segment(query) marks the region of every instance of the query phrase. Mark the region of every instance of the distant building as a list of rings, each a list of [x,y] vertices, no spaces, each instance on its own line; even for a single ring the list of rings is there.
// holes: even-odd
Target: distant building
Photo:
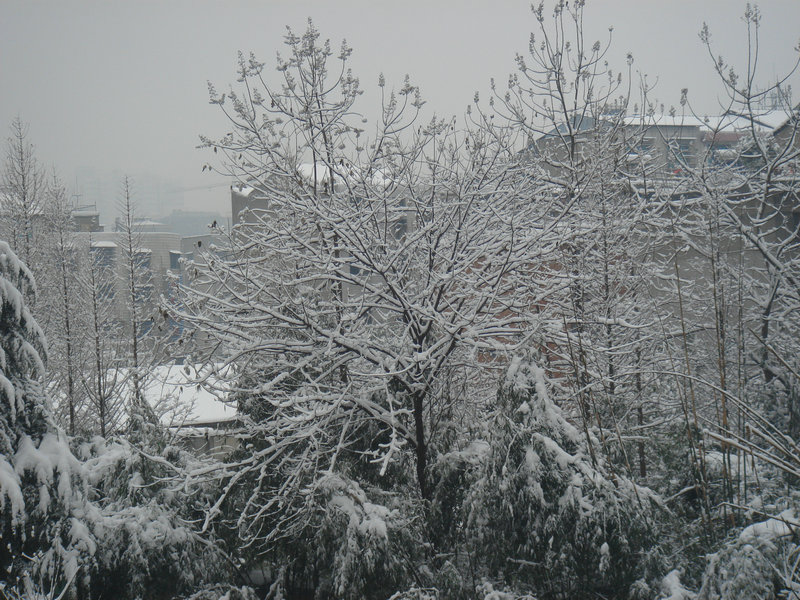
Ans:
[[[212,227],[227,225],[229,220],[225,218],[219,213],[210,211],[197,211],[173,210],[170,214],[158,219],[164,223],[169,231],[178,233],[185,237],[207,235]]]
[[[73,227],[76,232],[100,232],[105,229],[100,223],[100,212],[93,206],[82,206],[74,208],[71,212],[71,216],[73,223]]]
[[[144,231],[136,233],[136,247],[134,251],[134,260],[146,275],[143,284],[148,297],[144,300],[149,304],[155,304],[161,295],[169,296],[173,272],[177,275],[175,253],[180,254],[181,236],[170,232],[160,232]],[[118,232],[104,232],[76,232],[75,236],[76,246],[79,250],[84,247],[86,253],[100,266],[110,269],[119,275],[124,274],[124,248],[126,243],[125,234]],[[119,276],[116,289],[110,290],[110,294],[124,297],[123,278]],[[121,318],[125,317],[125,303],[120,302],[117,307]]]
[[[604,138],[614,127],[626,159],[630,163],[639,162],[645,163],[651,175],[670,177],[683,174],[684,169],[698,166],[702,163],[723,164],[742,159],[747,140],[752,139],[753,130],[766,134],[776,131],[789,116],[786,110],[770,109],[751,116],[730,113],[720,116],[702,118],[690,115],[616,115],[612,114],[595,117],[588,115],[575,116],[571,124],[561,124],[529,141],[528,151],[545,159],[550,171],[557,172],[573,143],[579,155],[583,147],[592,148],[591,141],[599,136]]]
[[[75,193],[79,195],[82,203],[93,205],[105,218],[118,213],[118,200],[121,195],[121,184],[126,173],[89,167],[79,167],[75,174]],[[181,209],[184,205],[184,195],[183,190],[164,178],[147,173],[130,173],[133,200],[141,214],[162,215],[168,210]]]
[[[137,233],[165,233],[170,231],[164,223],[148,218],[135,218],[133,221],[133,226]],[[121,232],[125,230],[124,219],[123,217],[116,217],[114,229],[115,232]]]
[[[237,226],[246,219],[245,215],[248,210],[266,210],[268,207],[268,201],[264,195],[259,192],[256,188],[247,186],[243,184],[236,184],[231,187],[231,204],[232,226]]]

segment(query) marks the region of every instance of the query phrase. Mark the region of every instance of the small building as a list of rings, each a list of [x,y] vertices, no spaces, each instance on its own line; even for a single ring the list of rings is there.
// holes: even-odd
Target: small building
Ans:
[[[100,216],[99,212],[95,207],[89,206],[77,207],[71,211],[71,215],[74,231],[79,232],[100,232],[105,229],[100,223]]]
[[[181,365],[156,367],[144,390],[145,398],[163,425],[173,432],[181,445],[194,452],[220,458],[238,448],[239,440],[235,433],[238,422],[237,408],[227,400],[227,394],[214,376],[202,378],[194,368]]]

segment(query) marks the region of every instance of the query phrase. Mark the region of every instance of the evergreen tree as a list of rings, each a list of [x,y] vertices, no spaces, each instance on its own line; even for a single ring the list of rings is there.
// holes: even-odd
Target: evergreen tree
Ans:
[[[7,240],[12,249],[28,264],[32,265],[32,259],[36,252],[39,239],[39,225],[46,189],[44,173],[35,155],[33,146],[28,140],[28,126],[18,117],[11,123],[11,135],[7,138],[5,162],[0,185],[4,196],[2,200],[4,217],[0,222],[0,236]]]
[[[72,452],[66,435],[53,422],[45,391],[39,380],[44,375],[45,337],[25,303],[24,292],[35,292],[33,274],[4,241],[0,240],[0,597],[22,598],[57,597],[69,591],[92,597],[151,597],[188,592],[225,567],[213,544],[199,537],[188,522],[193,508],[187,496],[157,485],[169,460],[181,467],[186,455],[155,441],[138,450],[125,440],[107,442],[98,438]],[[152,458],[148,452],[166,455]]]
[[[437,565],[439,573],[460,572],[462,595],[468,581],[485,580],[509,587],[519,593],[533,593],[538,598],[629,598],[634,588],[645,589],[653,573],[649,572],[646,557],[655,540],[659,500],[653,492],[618,473],[598,452],[599,442],[570,424],[551,398],[544,369],[528,359],[515,358],[498,393],[496,406],[488,409],[472,440],[464,440],[461,449],[441,455],[436,466],[437,483],[431,527],[439,556],[448,557],[444,565]]]
[[[0,241],[0,569],[1,577],[11,585],[29,590],[32,578],[36,578],[39,586],[51,590],[60,585],[68,584],[77,576],[79,556],[88,551],[93,543],[82,535],[85,527],[69,518],[74,507],[80,505],[85,498],[84,490],[77,485],[80,464],[71,453],[65,436],[51,424],[44,390],[39,381],[44,371],[45,337],[26,305],[24,292],[34,293],[35,288],[32,273],[4,241]]]

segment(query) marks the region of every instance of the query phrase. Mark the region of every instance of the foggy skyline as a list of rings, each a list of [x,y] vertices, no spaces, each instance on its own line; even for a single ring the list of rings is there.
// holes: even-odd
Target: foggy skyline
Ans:
[[[230,212],[226,179],[200,171],[204,163],[214,161],[207,151],[197,149],[200,134],[218,137],[228,129],[217,107],[208,104],[207,80],[222,91],[235,84],[237,51],[254,52],[270,74],[287,25],[302,34],[308,16],[336,49],[344,37],[353,49],[351,65],[365,92],[357,107],[372,120],[377,107],[377,74],[385,72],[388,87],[400,87],[407,72],[427,103],[428,114],[461,115],[477,90],[485,98],[492,76],[501,87],[515,67],[514,53],[524,53],[536,24],[527,3],[504,0],[492,3],[443,1],[433,2],[280,1],[266,2],[27,2],[8,0],[0,6],[0,128],[4,140],[16,115],[30,125],[29,137],[43,166],[54,167],[72,193],[80,170],[93,170],[109,178],[121,172],[162,183],[169,190],[157,204],[167,203],[171,193],[179,209]],[[704,21],[709,24],[716,53],[739,65],[745,51],[744,2],[714,1],[633,2],[621,0],[589,0],[586,11],[586,39],[607,39],[609,25],[615,29],[608,59],[612,70],[624,69],[626,52],[634,53],[634,78],[647,73],[649,83],[659,82],[652,96],[667,106],[678,105],[681,88],[688,88],[691,103],[700,113],[715,114],[720,88],[713,75],[711,62],[697,35]],[[762,1],[760,84],[765,85],[792,65],[798,40],[795,24],[800,21],[800,3],[795,0]],[[153,199],[138,198],[142,206],[154,206]],[[113,222],[113,216],[104,210],[103,223]]]

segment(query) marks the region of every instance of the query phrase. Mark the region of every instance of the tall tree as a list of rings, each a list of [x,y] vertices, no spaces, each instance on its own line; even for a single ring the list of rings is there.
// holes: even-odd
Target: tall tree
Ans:
[[[745,516],[740,508],[748,504],[757,465],[746,461],[742,446],[753,433],[764,443],[778,432],[798,438],[800,419],[796,356],[800,291],[800,273],[797,212],[798,188],[795,173],[798,164],[797,113],[788,96],[787,80],[798,64],[784,77],[766,88],[758,88],[758,69],[760,12],[749,5],[745,12],[747,59],[740,70],[715,53],[709,27],[704,25],[700,34],[723,90],[722,117],[705,123],[707,144],[688,155],[673,144],[671,161],[679,166],[682,174],[669,197],[671,253],[666,270],[672,270],[673,312],[665,316],[682,332],[671,341],[674,355],[681,357],[671,370],[680,370],[687,425],[694,430],[695,466],[704,499],[706,524],[713,540],[714,529],[727,530]],[[703,122],[693,108],[687,89],[681,99],[682,118]],[[721,501],[723,519],[714,520],[711,507]],[[764,411],[773,422],[767,433],[758,411]],[[698,434],[703,428],[712,437],[711,444]],[[721,456],[719,469],[712,468],[716,455]],[[781,124],[775,129],[764,127],[769,122]]]
[[[3,195],[1,208],[2,214],[3,235],[26,264],[33,265],[37,233],[37,220],[41,215],[46,190],[45,175],[36,158],[33,146],[28,140],[28,126],[18,117],[11,123],[11,135],[7,138],[5,162],[3,171],[2,188]]]
[[[543,2],[532,8],[537,24],[526,54],[517,56],[517,72],[510,77],[505,91],[493,85],[493,104],[510,125],[525,134],[529,168],[542,183],[541,192],[550,196],[559,214],[559,242],[553,261],[545,266],[554,292],[545,310],[559,326],[548,331],[550,369],[568,376],[561,382],[570,387],[586,436],[593,427],[603,450],[631,474],[646,475],[645,447],[640,441],[634,457],[629,440],[641,437],[647,429],[644,394],[658,354],[660,334],[648,288],[653,233],[659,230],[658,204],[654,203],[651,178],[657,166],[644,152],[645,115],[634,115],[632,69],[633,57],[628,55],[626,72],[613,72],[606,61],[612,38],[593,42],[584,35],[584,2],[554,2],[552,17],[546,14]]]
[[[78,276],[80,264],[73,237],[72,207],[67,196],[66,190],[54,173],[47,188],[47,199],[42,216],[46,238],[40,241],[39,246],[45,260],[38,270],[38,279],[42,297],[38,311],[50,344],[51,354],[54,358],[49,367],[49,373],[55,384],[52,394],[59,406],[61,397],[65,400],[66,417],[62,420],[70,435],[76,434],[86,406],[78,383],[77,367],[81,361],[82,344],[80,332],[82,328],[83,306],[80,302]]]
[[[237,393],[254,449],[221,473],[227,483],[217,503],[207,513],[209,527],[232,496],[243,501],[235,519],[244,536],[264,543],[307,524],[301,516],[309,494],[324,473],[335,472],[357,452],[382,475],[395,463],[413,463],[418,496],[430,499],[429,470],[442,430],[488,399],[476,386],[472,400],[452,392],[455,382],[490,380],[498,358],[524,341],[542,291],[535,286],[535,267],[553,247],[552,204],[536,190],[516,147],[514,129],[492,126],[490,118],[478,115],[468,130],[456,133],[453,122],[436,119],[421,127],[415,124],[422,101],[408,80],[397,93],[387,91],[383,78],[378,82],[384,99],[372,137],[365,136],[364,121],[354,107],[361,90],[346,65],[350,50],[344,45],[337,58],[311,23],[303,36],[286,35],[288,57],[277,60],[283,86],[268,86],[260,61],[240,58],[241,90],[210,97],[232,121],[232,132],[218,140],[204,139],[207,146],[227,157],[224,167],[256,190],[257,199],[230,236],[231,250],[224,256],[209,255],[188,269],[196,275],[176,316],[219,343],[210,359],[216,376],[226,373]]]
[[[762,371],[760,379],[767,385],[774,384],[782,401],[772,409],[785,414],[789,430],[796,439],[800,439],[800,381],[768,350],[778,346],[786,356],[795,356],[800,304],[800,216],[798,209],[800,194],[796,173],[800,158],[800,122],[796,106],[792,105],[790,79],[800,66],[800,58],[796,58],[793,67],[773,84],[762,88],[758,87],[759,34],[761,17],[758,7],[749,5],[743,15],[748,51],[746,63],[739,68],[716,56],[708,26],[704,25],[701,36],[726,95],[726,113],[738,116],[747,123],[735,156],[692,170],[692,178],[703,197],[716,207],[719,235],[729,236],[740,249],[742,260],[737,266],[721,257],[716,260],[717,268],[730,279],[738,276],[744,279],[743,284],[756,303],[756,307],[744,306],[743,312],[746,322],[743,337],[749,338],[745,352]],[[718,346],[722,352],[725,341],[735,339],[734,329],[724,332],[726,321],[736,322],[724,313],[735,301],[724,304],[716,301]],[[782,118],[782,123],[771,132],[760,125],[765,116]],[[724,365],[730,361],[722,353],[718,359],[722,388],[727,387]],[[716,158],[712,145],[710,158]],[[719,243],[725,251],[725,240]],[[795,371],[799,363],[793,362]]]
[[[146,357],[150,356],[150,348],[146,347],[147,322],[154,311],[154,305],[151,266],[151,249],[143,247],[140,227],[137,223],[130,179],[126,176],[123,180],[119,204],[120,214],[119,225],[121,245],[120,272],[126,314],[124,331],[129,341],[127,347],[128,375],[131,386],[131,404],[129,408],[131,416],[131,426],[137,427],[137,420],[154,421],[152,410],[146,402],[144,391],[146,375],[143,369]]]
[[[91,238],[84,254],[86,261],[80,265],[79,274],[81,302],[85,309],[86,327],[83,331],[82,344],[89,359],[85,368],[81,369],[80,376],[81,385],[93,409],[92,429],[104,437],[118,431],[124,421],[124,395],[122,391],[124,355],[122,342],[124,333],[117,310],[115,263],[107,261],[102,249],[95,247]]]
[[[67,441],[50,422],[45,393],[39,380],[43,376],[46,341],[44,335],[26,305],[25,292],[30,292],[33,286],[33,274],[18,258],[6,242],[0,241],[0,507],[0,568],[4,574],[3,579],[11,585],[27,585],[40,558],[46,554],[52,555],[51,566],[62,565],[63,550],[72,545],[61,537],[74,505],[82,499],[80,487],[73,487],[79,474],[78,463],[70,453]],[[63,572],[49,580],[54,584],[64,585]],[[79,549],[73,548],[74,560],[82,553]]]

